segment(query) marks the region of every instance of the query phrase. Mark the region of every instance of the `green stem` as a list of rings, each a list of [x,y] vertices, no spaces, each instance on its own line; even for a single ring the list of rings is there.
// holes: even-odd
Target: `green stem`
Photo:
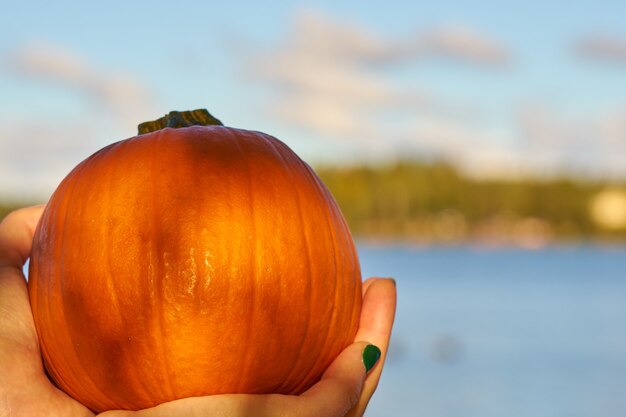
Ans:
[[[156,120],[142,123],[138,125],[138,134],[143,134],[153,132],[167,127],[174,128],[180,128],[198,125],[204,126],[215,125],[224,126],[221,122],[210,114],[206,109],[199,109],[195,110],[182,112],[176,111],[172,111],[168,114]]]

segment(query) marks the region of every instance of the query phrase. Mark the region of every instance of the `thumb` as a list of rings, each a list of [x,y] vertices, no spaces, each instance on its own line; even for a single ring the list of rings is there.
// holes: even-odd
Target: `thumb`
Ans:
[[[0,267],[11,267],[21,271],[26,260],[30,255],[33,238],[38,221],[45,206],[34,206],[16,210],[8,214],[0,223]]]
[[[359,400],[367,372],[374,366],[380,357],[381,353],[379,348],[367,342],[355,342],[343,350],[324,373],[322,379],[299,397],[316,405],[318,415],[329,416],[344,416]]]

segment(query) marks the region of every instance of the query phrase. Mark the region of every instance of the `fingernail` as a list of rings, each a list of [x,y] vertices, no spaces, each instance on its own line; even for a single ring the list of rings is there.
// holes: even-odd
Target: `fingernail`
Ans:
[[[381,355],[381,350],[376,346],[371,344],[366,346],[363,352],[363,363],[367,373],[371,370],[378,361]]]

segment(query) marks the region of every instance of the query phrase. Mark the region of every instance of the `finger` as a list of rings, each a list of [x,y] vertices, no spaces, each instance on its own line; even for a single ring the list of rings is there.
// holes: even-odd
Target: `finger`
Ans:
[[[396,287],[394,279],[375,279],[370,282],[364,295],[360,324],[355,340],[366,340],[381,348],[381,358],[370,372],[364,384],[363,390],[357,406],[350,411],[349,416],[361,416],[364,412],[366,407],[378,384],[388,349],[391,331],[395,315],[396,303]]]
[[[37,223],[45,206],[41,205],[19,209],[8,214],[0,223],[0,267],[9,266],[21,269],[26,260],[30,255],[33,237]]]
[[[368,287],[375,282],[383,278],[375,277],[370,277],[363,282],[362,287],[362,295],[364,296],[367,291]]]
[[[297,398],[280,395],[257,395],[235,394],[226,394],[224,395],[217,395],[185,398],[163,403],[153,407],[136,411],[122,410],[115,410],[107,411],[97,415],[97,417],[194,417],[198,416],[245,417],[249,416],[262,417],[272,417],[276,415],[289,415],[283,411],[288,408],[285,404],[287,400]]]
[[[18,210],[11,213],[0,223],[0,318],[0,335],[5,339],[10,338],[10,345],[31,352],[38,353],[38,344],[28,297],[28,293],[25,278],[22,271],[23,264],[30,254],[32,239],[37,222],[43,209],[43,205]],[[40,361],[34,360],[30,364],[35,370],[40,366]],[[26,363],[20,365],[26,367]]]
[[[360,319],[359,328],[355,337],[355,341],[366,340],[382,348],[387,346],[395,314],[396,302],[396,285],[394,280],[389,278],[370,278],[364,284],[365,289]]]
[[[364,363],[364,351],[370,342],[356,342],[342,351],[325,372],[320,381],[300,396],[309,406],[305,408],[313,412],[308,415],[325,416],[344,416],[359,400],[366,375],[366,367]]]
[[[240,417],[246,417],[250,416],[259,417],[293,416],[306,417],[314,414],[301,414],[298,402],[299,397],[279,394],[269,394],[265,395],[253,394],[222,394],[218,395],[185,398],[160,404],[154,407],[137,411],[119,410],[107,411],[97,415],[97,417],[197,417],[201,416]]]

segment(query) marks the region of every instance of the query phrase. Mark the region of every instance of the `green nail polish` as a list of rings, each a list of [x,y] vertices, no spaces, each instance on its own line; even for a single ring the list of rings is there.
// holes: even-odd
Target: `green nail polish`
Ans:
[[[381,351],[377,346],[373,345],[367,345],[363,352],[363,363],[367,372],[369,372],[378,361],[381,355]]]

